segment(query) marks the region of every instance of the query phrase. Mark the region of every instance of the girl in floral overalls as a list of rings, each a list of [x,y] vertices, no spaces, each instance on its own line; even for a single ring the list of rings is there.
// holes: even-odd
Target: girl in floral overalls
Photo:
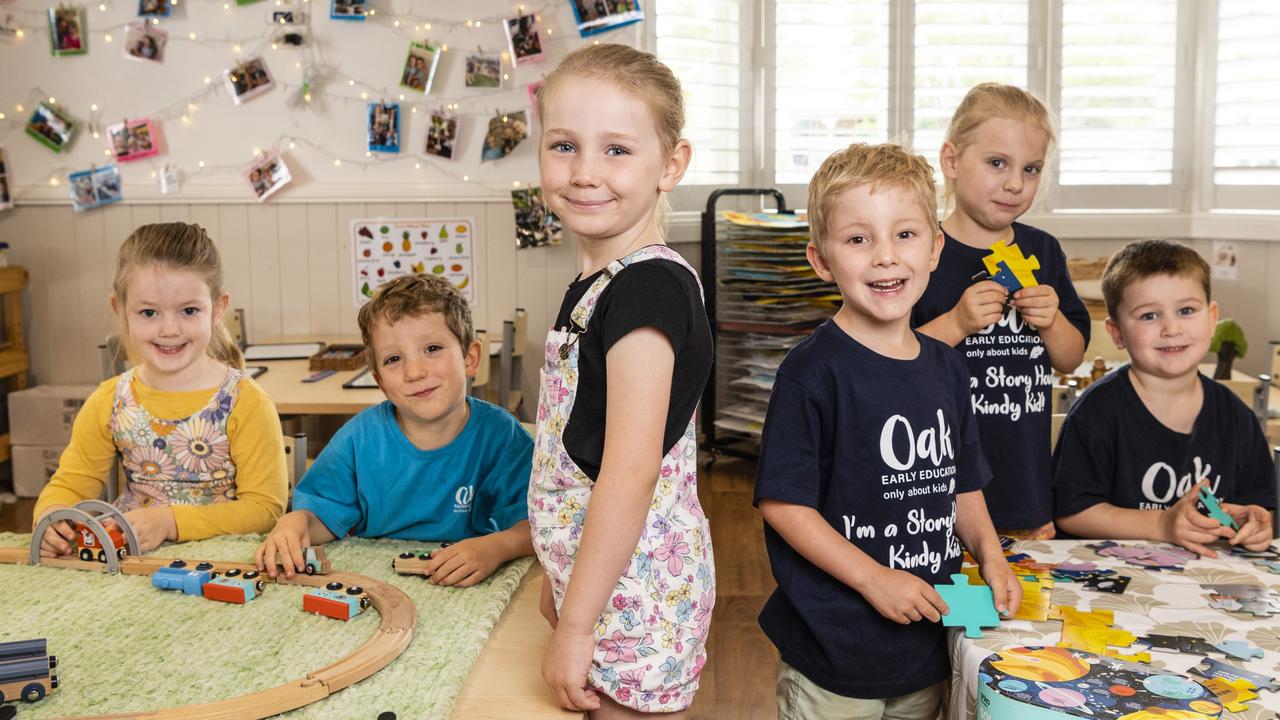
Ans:
[[[683,176],[691,157],[691,145],[682,138],[683,108],[679,81],[653,56],[622,45],[592,45],[571,53],[547,78],[539,94],[541,180],[547,204],[579,239],[582,272],[568,288],[555,325],[548,334],[542,372],[529,510],[535,550],[547,574],[541,609],[556,630],[543,662],[543,676],[563,708],[591,711],[593,718],[665,713],[679,718],[692,702],[706,658],[705,643],[715,597],[711,535],[697,496],[694,409],[710,373],[712,341],[697,274],[663,242],[660,205]]]
[[[188,541],[215,535],[268,532],[285,508],[288,490],[283,442],[277,410],[261,388],[243,373],[244,359],[221,322],[230,298],[223,289],[220,254],[202,227],[184,222],[140,226],[120,247],[110,304],[118,319],[120,338],[141,364],[100,384],[77,414],[70,441],[51,480],[41,493],[34,511],[37,520],[49,511],[100,495],[118,458],[126,483],[116,504],[132,525],[143,553],[167,541]],[[67,521],[53,523],[40,540],[42,556],[69,554],[75,534]]]

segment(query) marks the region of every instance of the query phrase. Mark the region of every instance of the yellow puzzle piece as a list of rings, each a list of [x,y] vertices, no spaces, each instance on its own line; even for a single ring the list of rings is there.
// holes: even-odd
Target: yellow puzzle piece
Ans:
[[[1051,577],[1037,577],[1018,575],[1019,581],[1022,587],[1022,599],[1017,612],[1012,616],[1016,619],[1032,621],[1044,621],[1048,619],[1048,615],[1054,582]],[[987,584],[981,578],[978,567],[969,565],[962,567],[962,572],[971,579],[971,584]]]
[[[1251,691],[1257,688],[1248,680],[1241,678],[1229,681],[1222,678],[1212,678],[1199,681],[1215,695],[1226,710],[1235,713],[1244,712],[1247,708],[1246,701],[1258,698],[1257,694]]]
[[[1023,287],[1033,287],[1039,285],[1032,271],[1040,269],[1040,264],[1036,256],[1026,257],[1015,243],[1007,245],[1004,241],[999,241],[990,246],[991,254],[983,258],[988,275],[995,277],[1001,270],[1000,265],[1002,261]]]

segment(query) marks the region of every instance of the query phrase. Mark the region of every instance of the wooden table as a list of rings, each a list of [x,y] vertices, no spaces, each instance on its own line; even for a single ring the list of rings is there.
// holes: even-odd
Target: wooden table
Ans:
[[[551,637],[551,629],[539,611],[540,589],[545,575],[541,566],[535,562],[524,578],[497,623],[460,692],[451,716],[458,720],[504,720],[517,717],[526,720],[582,718],[584,714],[559,709],[541,676],[542,659]]]

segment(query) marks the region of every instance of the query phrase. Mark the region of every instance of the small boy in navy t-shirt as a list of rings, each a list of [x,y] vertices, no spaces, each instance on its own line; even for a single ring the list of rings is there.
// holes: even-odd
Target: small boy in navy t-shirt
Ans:
[[[828,157],[809,184],[810,242],[806,255],[820,278],[837,283],[844,303],[838,313],[790,352],[779,368],[765,424],[754,500],[764,518],[767,549],[778,586],[760,614],[761,627],[782,653],[776,694],[781,718],[846,717],[882,712],[897,717],[935,717],[950,670],[946,637],[939,620],[948,607],[932,587],[960,568],[963,545],[973,553],[1002,613],[1016,612],[1022,590],[1002,554],[981,491],[990,476],[969,405],[968,374],[956,350],[910,329],[910,310],[926,287],[943,243],[937,224],[933,173],[927,161],[896,146],[855,144]]]
[[[360,311],[358,319],[370,368],[387,400],[356,415],[335,434],[293,491],[292,511],[282,517],[257,552],[257,565],[275,577],[277,555],[287,577],[304,568],[303,548],[350,536],[398,538],[423,541],[448,541],[453,544],[432,553],[425,570],[433,584],[467,587],[485,579],[505,561],[533,553],[526,498],[534,445],[527,431],[505,410],[466,394],[467,379],[486,358],[475,336],[466,299],[446,279],[417,273],[398,278],[383,286]]]
[[[1275,507],[1273,462],[1261,426],[1249,408],[1227,387],[1198,373],[1198,364],[1207,352],[1218,318],[1218,305],[1210,300],[1210,272],[1207,263],[1191,248],[1166,240],[1143,240],[1126,245],[1110,259],[1103,278],[1103,292],[1109,315],[1105,326],[1118,347],[1128,350],[1132,361],[1089,387],[1067,414],[1053,457],[1055,510],[1057,526],[1075,536],[1159,540],[1175,543],[1203,555],[1216,555],[1206,544],[1222,538],[1253,551],[1269,546],[1272,536],[1271,510]],[[1233,530],[1196,510],[1196,495],[1202,485],[1215,495],[1241,528]]]

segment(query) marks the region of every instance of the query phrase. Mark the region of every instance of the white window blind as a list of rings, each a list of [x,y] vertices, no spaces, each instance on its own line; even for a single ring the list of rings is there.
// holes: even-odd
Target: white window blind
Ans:
[[[915,4],[914,115],[914,148],[937,168],[939,151],[954,110],[970,87],[983,82],[996,82],[1027,88],[1028,4],[1025,0],[989,0],[982,2],[959,0],[918,0]]]
[[[822,161],[832,152],[855,142],[884,142],[888,136],[890,9],[888,0],[775,0],[774,166],[776,184],[807,183]]]
[[[740,182],[742,105],[740,76],[743,57],[741,45],[740,0],[657,0],[655,18],[656,55],[674,71],[682,84],[686,114],[685,137],[689,139],[694,149],[692,164],[683,181],[683,185],[734,185]]]
[[[1280,6],[1273,0],[1219,0],[1215,134],[1214,139],[1214,183],[1218,185],[1280,185]]]
[[[1060,185],[1170,185],[1173,180],[1175,101],[1177,74],[1177,0],[1063,0],[1062,21]]]

